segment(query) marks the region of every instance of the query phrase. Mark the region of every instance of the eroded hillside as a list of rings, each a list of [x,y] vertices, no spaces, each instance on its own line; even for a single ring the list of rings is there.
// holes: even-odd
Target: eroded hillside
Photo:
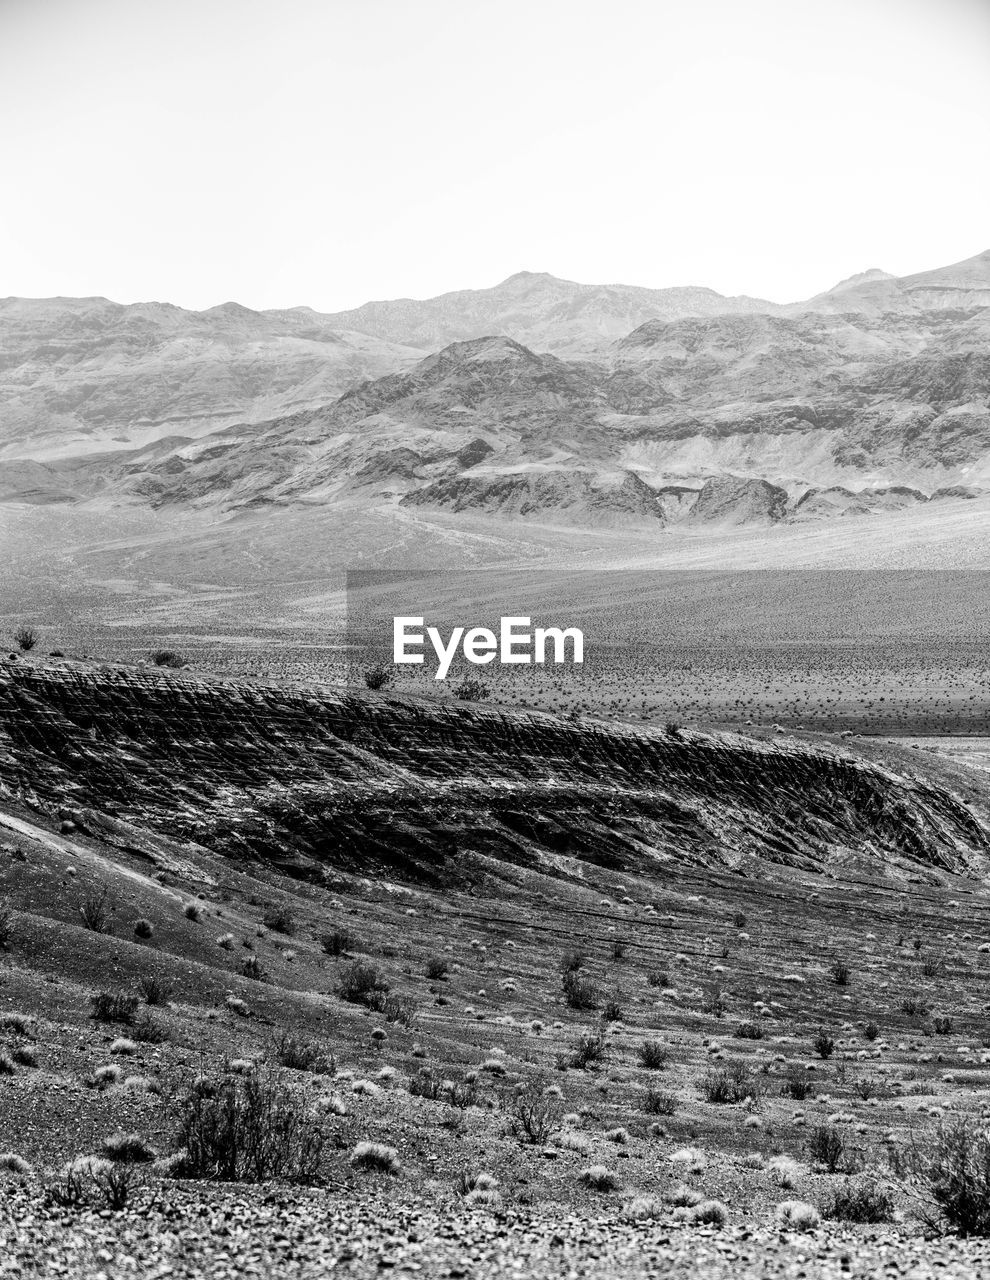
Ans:
[[[588,721],[578,724],[538,712],[482,708],[446,700],[216,683],[124,669],[87,670],[9,663],[0,666],[0,789],[22,801],[31,797],[50,813],[70,812],[76,826],[113,844],[133,845],[135,828],[319,883],[333,871],[375,873],[429,883],[467,882],[481,862],[510,879],[516,866],[579,882],[589,865],[662,878],[690,865],[761,875],[769,862],[821,872],[865,865],[878,878],[980,873],[986,865],[990,834],[966,807],[942,787],[870,764],[840,747],[675,729],[652,730]]]

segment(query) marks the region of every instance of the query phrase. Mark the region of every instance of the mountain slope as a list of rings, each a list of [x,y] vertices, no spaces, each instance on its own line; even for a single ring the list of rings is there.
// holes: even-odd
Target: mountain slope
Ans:
[[[707,866],[758,875],[768,863],[825,872],[854,858],[880,876],[974,874],[986,867],[990,833],[952,794],[920,780],[910,781],[835,749],[762,742],[732,734],[672,733],[592,723],[580,727],[542,713],[478,708],[415,698],[227,685],[151,673],[0,664],[0,791],[54,812],[69,809],[78,828],[114,843],[133,843],[131,828],[200,846],[245,864],[263,863],[290,877],[321,883],[331,870],[440,883],[463,875],[466,854],[499,868],[524,867],[567,880],[580,880],[582,864],[651,876],[671,867]]]
[[[139,447],[170,433],[195,438],[231,421],[258,421],[296,409],[326,403],[352,383],[408,364],[419,353],[360,334],[343,332],[310,310],[256,312],[232,303],[197,313],[159,302],[124,306],[100,298],[35,300],[10,298],[0,300],[0,458],[45,458],[88,453],[116,446]]]
[[[37,318],[32,305],[4,304],[0,314],[19,336],[8,362],[7,463],[0,478],[0,502],[188,505],[220,514],[271,505],[396,506],[595,528],[634,523],[645,527],[815,520],[902,508],[907,502],[962,501],[990,487],[990,252],[954,266],[901,279],[873,269],[802,305],[778,308],[691,291],[601,290],[522,272],[491,291],[468,291],[418,303],[374,304],[361,321],[383,333],[401,322],[404,341],[431,341],[484,324],[490,329],[414,361],[413,349],[334,327],[343,320],[306,311],[255,313],[231,304],[196,315],[167,307],[118,308],[99,299],[57,303]],[[499,326],[566,348],[579,330],[595,350],[584,359],[536,350]],[[697,498],[714,481],[726,482],[729,504]],[[627,333],[623,328],[645,312],[650,317]],[[347,388],[329,387],[350,374]]]
[[[536,349],[574,355],[598,350],[650,318],[673,320],[693,316],[777,311],[776,304],[748,297],[725,297],[708,288],[690,287],[655,289],[624,285],[587,285],[557,278],[549,274],[523,271],[514,275],[492,288],[457,291],[421,301],[408,299],[367,303],[358,308],[328,316],[334,324],[392,342],[399,333],[403,343],[433,349],[455,342],[496,334],[509,336]]]

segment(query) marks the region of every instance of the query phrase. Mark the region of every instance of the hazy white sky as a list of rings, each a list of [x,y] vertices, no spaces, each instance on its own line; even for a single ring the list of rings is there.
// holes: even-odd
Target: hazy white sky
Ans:
[[[990,247],[990,0],[0,0],[0,295],[104,295],[119,301],[165,300],[200,309],[232,298],[252,307],[306,305],[332,311],[369,300],[487,286],[522,268],[594,283],[697,284],[784,301],[807,296],[872,265],[901,274],[954,262]]]

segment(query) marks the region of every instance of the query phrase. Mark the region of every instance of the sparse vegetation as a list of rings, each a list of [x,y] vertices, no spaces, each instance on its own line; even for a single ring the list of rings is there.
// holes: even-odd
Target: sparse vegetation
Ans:
[[[823,1211],[824,1217],[847,1222],[874,1224],[893,1221],[895,1206],[891,1192],[874,1177],[848,1178],[843,1185],[835,1191]]]
[[[812,1039],[812,1046],[819,1057],[824,1060],[830,1058],[834,1052],[835,1048],[835,1039],[825,1027],[819,1027]]]
[[[274,932],[288,936],[294,935],[297,927],[294,915],[287,907],[270,907],[263,913],[262,920],[264,927]]]
[[[586,1033],[582,1035],[567,1061],[567,1065],[583,1070],[586,1070],[603,1062],[607,1055],[607,1047],[603,1033]]]
[[[122,992],[102,991],[90,995],[90,1002],[93,1018],[99,1022],[110,1023],[132,1024],[135,1020],[139,1005],[138,996]]]
[[[156,666],[173,669],[179,669],[187,665],[186,659],[178,652],[168,649],[156,649],[149,654],[151,662]]]
[[[487,700],[490,696],[490,690],[482,681],[472,678],[467,678],[455,687],[453,691],[456,699],[473,702]]]
[[[328,955],[335,957],[346,955],[355,951],[358,946],[357,940],[351,932],[345,929],[337,929],[320,935],[318,939],[324,952]]]
[[[670,1051],[668,1046],[657,1040],[650,1039],[641,1043],[638,1050],[638,1057],[640,1065],[649,1070],[664,1070],[668,1064],[670,1056]]]
[[[848,1157],[845,1141],[839,1129],[832,1124],[818,1124],[809,1131],[807,1142],[808,1158],[824,1166],[829,1173],[834,1173],[842,1168]]]
[[[145,974],[138,979],[138,987],[140,994],[148,1005],[161,1007],[168,1006],[174,994],[175,985],[172,981],[156,974]]]
[[[833,980],[836,985],[843,986],[848,986],[851,975],[851,970],[849,964],[844,960],[840,958],[835,958],[832,963],[830,971]]]
[[[743,1062],[735,1062],[723,1067],[712,1067],[700,1081],[699,1088],[705,1100],[710,1103],[722,1105],[739,1103],[749,1097],[756,1098],[759,1093],[759,1087]]]
[[[594,982],[582,976],[577,969],[569,969],[564,972],[562,979],[562,985],[566,1002],[572,1009],[587,1010],[597,1008],[600,998],[598,988]]]
[[[87,894],[79,904],[79,912],[85,927],[93,932],[100,934],[108,933],[112,926],[115,908],[110,896],[109,888],[105,886],[100,892]]]
[[[305,1098],[292,1090],[276,1070],[261,1069],[242,1075],[190,1081],[178,1099],[177,1147],[183,1152],[177,1171],[187,1176],[229,1181],[262,1182],[279,1177],[308,1182],[316,1177],[323,1159],[324,1135]]]
[[[387,980],[377,967],[369,962],[356,959],[341,970],[337,990],[340,998],[350,1003],[369,1004],[374,996],[379,993],[388,993],[389,987]]]
[[[445,980],[448,975],[450,966],[446,958],[439,956],[432,956],[427,959],[425,970],[426,976],[431,980],[438,981]]]
[[[923,1199],[923,1216],[933,1229],[946,1230],[961,1236],[990,1236],[990,1134],[982,1122],[970,1117],[961,1117],[947,1123],[940,1123],[934,1132],[912,1140],[905,1150],[891,1153],[897,1166]]]
[[[352,1166],[361,1170],[379,1172],[394,1176],[399,1174],[401,1167],[397,1151],[393,1148],[384,1144],[367,1141],[362,1141],[354,1147],[350,1161]]]
[[[335,1056],[318,1042],[303,1039],[284,1032],[275,1043],[275,1056],[282,1067],[313,1074],[326,1075],[334,1075],[337,1068]]]

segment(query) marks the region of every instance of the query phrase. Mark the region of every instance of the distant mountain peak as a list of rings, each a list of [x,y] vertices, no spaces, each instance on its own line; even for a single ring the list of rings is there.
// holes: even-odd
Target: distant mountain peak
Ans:
[[[893,280],[897,278],[894,274],[878,268],[871,268],[855,274],[840,281],[827,292],[833,293],[848,288],[875,281],[888,280]]]

